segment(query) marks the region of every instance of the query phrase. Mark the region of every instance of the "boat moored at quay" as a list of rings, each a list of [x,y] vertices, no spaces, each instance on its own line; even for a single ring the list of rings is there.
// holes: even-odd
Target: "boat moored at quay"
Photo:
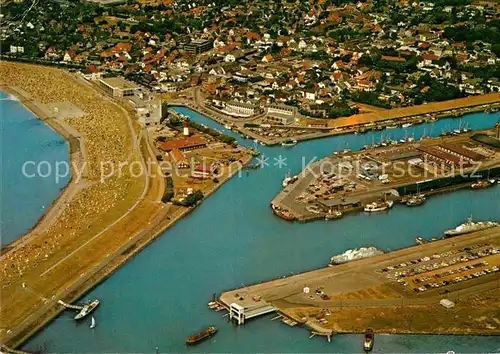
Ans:
[[[500,223],[493,221],[485,221],[473,222],[471,217],[469,217],[466,222],[453,229],[448,230],[444,232],[444,237],[451,237],[465,234],[477,231],[479,231],[495,227],[500,226]]]

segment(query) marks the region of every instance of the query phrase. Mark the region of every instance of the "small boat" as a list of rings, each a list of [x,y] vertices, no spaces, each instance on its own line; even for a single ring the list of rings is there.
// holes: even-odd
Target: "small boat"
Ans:
[[[343,213],[341,211],[337,210],[329,210],[325,217],[325,220],[332,220],[339,219],[343,217]]]
[[[424,204],[426,201],[425,195],[421,194],[420,195],[416,195],[412,196],[407,200],[405,204],[408,206],[418,206]]]
[[[413,125],[413,123],[405,123],[401,126],[404,128],[405,128],[409,127]]]
[[[288,172],[285,178],[282,183],[282,186],[285,187],[286,187],[290,184],[292,184],[298,180],[298,176],[296,175],[292,177],[290,177],[290,173]]]
[[[291,147],[296,145],[297,144],[297,140],[293,139],[287,139],[281,143],[282,146],[287,147]]]
[[[194,344],[200,341],[210,337],[216,333],[217,332],[217,328],[215,326],[211,326],[206,329],[198,333],[187,338],[186,341],[187,344]]]
[[[93,317],[91,318],[91,322],[90,329],[91,329],[95,328],[96,324],[95,318]]]
[[[390,125],[385,127],[387,128],[385,129],[395,129],[399,126],[395,125]]]
[[[216,301],[212,301],[208,303],[208,307],[211,309],[216,309],[219,305]]]
[[[280,207],[273,204],[271,204],[272,209],[274,213],[274,214],[283,219],[289,221],[293,221],[296,219],[294,215],[289,211],[285,209],[280,208]]]
[[[75,320],[79,320],[82,319],[95,310],[95,309],[100,303],[98,299],[95,300],[85,305],[80,311],[74,318]]]
[[[417,244],[421,245],[427,243],[427,242],[428,241],[423,238],[419,236],[418,238],[417,236],[415,240]]]
[[[479,180],[471,185],[471,188],[474,189],[482,189],[490,187],[493,184],[488,180]]]
[[[364,208],[364,211],[367,212],[375,212],[384,211],[390,209],[393,205],[394,202],[392,201],[384,201],[380,202],[375,202],[367,204]]]
[[[373,349],[374,341],[374,334],[372,329],[367,329],[365,332],[363,343],[363,348],[365,352],[368,352],[372,350]]]

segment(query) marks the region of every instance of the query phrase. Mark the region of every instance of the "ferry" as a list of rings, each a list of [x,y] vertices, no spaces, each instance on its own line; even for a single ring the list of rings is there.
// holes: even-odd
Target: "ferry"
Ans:
[[[367,329],[365,332],[363,343],[363,348],[365,352],[368,352],[372,350],[373,349],[374,341],[374,334],[372,329]]]
[[[215,326],[211,326],[206,329],[196,334],[191,336],[186,339],[186,344],[191,345],[210,337],[216,333],[217,332],[217,328]]]
[[[80,311],[74,318],[75,320],[79,320],[82,319],[95,310],[100,303],[101,302],[97,299],[93,301],[83,306],[83,307]]]
[[[281,143],[282,146],[287,147],[291,147],[296,145],[297,144],[297,140],[293,139],[287,139]]]
[[[368,204],[364,207],[364,211],[367,212],[377,212],[384,211],[389,209],[393,206],[394,202],[392,201],[384,201],[380,202],[375,202]]]
[[[445,238],[447,237],[451,237],[478,231],[500,226],[500,223],[493,221],[487,221],[473,222],[471,217],[469,217],[466,222],[453,229],[445,231],[444,234]]]
[[[383,254],[383,252],[375,247],[362,247],[358,249],[351,249],[341,254],[331,257],[330,265],[336,265],[341,264],[352,261],[361,259],[375,256]]]

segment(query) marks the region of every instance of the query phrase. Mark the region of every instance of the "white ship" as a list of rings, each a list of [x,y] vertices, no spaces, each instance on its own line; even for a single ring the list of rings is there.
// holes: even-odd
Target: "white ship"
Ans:
[[[333,265],[340,264],[355,260],[371,257],[383,254],[383,252],[374,247],[362,247],[358,249],[348,250],[342,254],[331,257],[331,264]]]
[[[453,229],[445,231],[444,234],[445,237],[449,237],[456,236],[486,229],[492,228],[500,225],[500,223],[492,221],[487,221],[473,222],[471,217],[469,217],[466,222]]]
[[[96,299],[96,300],[93,301],[85,305],[80,311],[74,318],[75,320],[79,320],[82,319],[92,312],[100,303],[100,301]]]
[[[380,202],[375,202],[368,204],[364,207],[364,211],[367,212],[375,212],[384,211],[389,209],[393,206],[394,202],[392,201],[384,201]]]

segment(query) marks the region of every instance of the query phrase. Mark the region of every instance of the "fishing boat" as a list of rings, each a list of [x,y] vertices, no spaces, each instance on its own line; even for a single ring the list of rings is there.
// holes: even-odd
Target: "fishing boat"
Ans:
[[[489,180],[479,180],[471,185],[471,188],[474,189],[482,189],[487,188],[491,186],[492,186],[492,182],[491,184]]]
[[[74,318],[75,320],[79,320],[84,318],[85,317],[93,311],[94,311],[96,307],[100,304],[100,301],[97,299],[89,303],[83,306],[83,307],[80,311]]]
[[[421,245],[427,243],[427,242],[428,241],[423,238],[419,236],[418,238],[417,236],[415,240],[417,244]]]
[[[408,206],[418,206],[424,204],[426,201],[425,195],[421,194],[419,195],[414,195],[409,198],[408,199],[405,204]]]
[[[469,217],[466,222],[460,225],[454,229],[448,230],[444,232],[444,238],[456,236],[473,232],[487,229],[495,227],[500,225],[500,223],[493,221],[487,221],[473,222],[471,217]]]
[[[292,184],[298,180],[298,176],[296,175],[292,177],[290,177],[290,170],[285,177],[285,178],[282,183],[282,185],[284,188],[288,186],[290,184]]]
[[[291,147],[296,145],[297,144],[297,140],[293,139],[289,138],[291,139],[287,139],[281,143],[282,146],[287,147]]]
[[[363,348],[365,352],[368,352],[372,350],[373,349],[374,341],[374,334],[372,329],[367,329],[365,332],[363,343]]]
[[[343,217],[343,213],[341,211],[337,210],[332,210],[330,209],[326,215],[325,218],[325,220],[332,220],[339,219]]]
[[[390,209],[393,205],[393,201],[382,201],[380,202],[375,202],[367,204],[364,208],[364,211],[367,212],[377,212],[384,211]]]
[[[280,207],[275,205],[271,203],[272,211],[273,209],[274,214],[283,219],[289,221],[293,221],[296,219],[294,215],[289,211],[285,209],[280,208]]]
[[[96,322],[94,316],[93,318],[92,316],[91,321],[90,329],[94,329],[96,325]]]
[[[193,344],[197,343],[205,339],[210,337],[216,333],[218,329],[214,326],[209,326],[209,327],[202,331],[196,334],[191,336],[186,339],[186,343],[190,345]]]

